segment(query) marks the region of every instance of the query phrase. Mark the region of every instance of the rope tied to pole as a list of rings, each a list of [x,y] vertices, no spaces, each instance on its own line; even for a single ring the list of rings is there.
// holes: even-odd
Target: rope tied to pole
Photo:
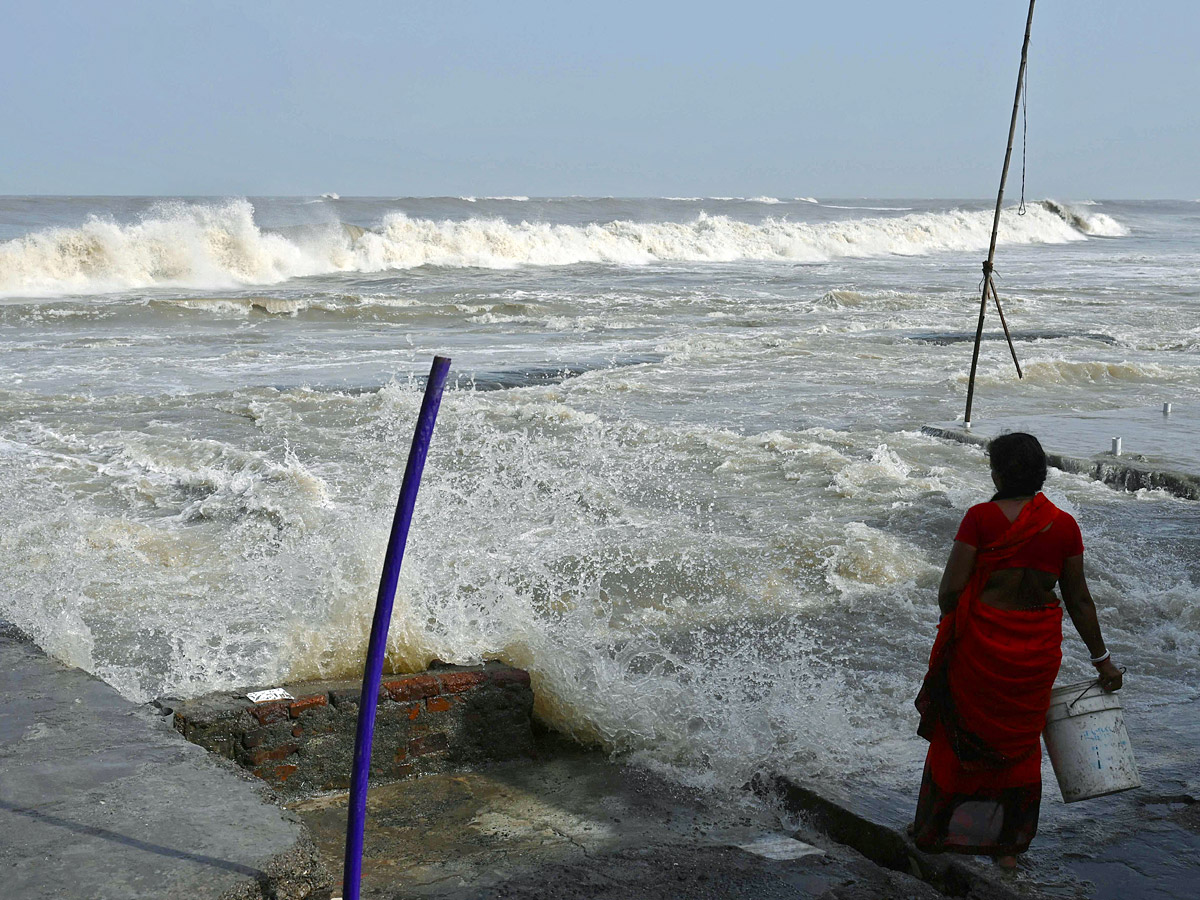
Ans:
[[[1027,139],[1027,103],[1028,81],[1028,64],[1026,60],[1024,80],[1021,89],[1022,119],[1022,159],[1021,192],[1017,213],[1020,217],[1026,215],[1026,161]]]

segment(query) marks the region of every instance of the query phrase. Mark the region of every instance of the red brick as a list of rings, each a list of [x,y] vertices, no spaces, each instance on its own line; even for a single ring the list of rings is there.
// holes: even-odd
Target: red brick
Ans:
[[[440,678],[444,693],[459,693],[470,689],[483,683],[487,677],[486,673],[482,671],[462,671],[441,674]]]
[[[448,711],[451,707],[451,703],[447,698],[438,696],[426,700],[426,708],[431,712],[443,712]]]
[[[421,709],[420,703],[419,702],[411,704],[408,710],[408,717],[410,721],[415,719],[420,715]],[[431,702],[433,698],[426,702]]]
[[[277,766],[275,770],[275,777],[278,782],[286,782],[287,779],[299,769],[296,765],[287,764],[285,765]]]
[[[255,750],[249,757],[251,765],[258,766],[267,761],[277,761],[283,759],[299,750],[299,746],[295,744],[286,744],[273,749],[263,749]]]
[[[419,756],[448,749],[449,741],[447,735],[443,733],[434,733],[426,736],[411,740],[408,745],[408,752],[413,756]]]
[[[274,766],[270,765],[257,767],[252,770],[252,774],[265,781],[277,783],[285,782],[289,777],[297,771],[297,766],[291,764]]]
[[[391,773],[393,778],[406,778],[412,775],[414,768],[412,764],[392,765]]]
[[[290,715],[293,719],[298,718],[304,712],[308,710],[328,706],[328,699],[326,695],[322,694],[297,699],[291,702],[289,708]]]
[[[265,703],[256,704],[249,709],[250,713],[263,725],[284,720],[289,718],[288,701],[273,701]]]
[[[491,683],[501,686],[516,685],[529,686],[531,682],[530,676],[528,672],[520,669],[499,669],[491,673]]]
[[[428,675],[416,675],[385,681],[383,686],[392,700],[399,702],[407,702],[424,699],[438,694],[442,691],[438,681],[435,677]]]
[[[304,727],[298,724],[293,727],[291,732],[292,736],[297,737],[301,737],[304,733]]]
[[[396,751],[394,755],[394,762],[402,762],[406,759],[408,754],[406,746],[401,746]]]

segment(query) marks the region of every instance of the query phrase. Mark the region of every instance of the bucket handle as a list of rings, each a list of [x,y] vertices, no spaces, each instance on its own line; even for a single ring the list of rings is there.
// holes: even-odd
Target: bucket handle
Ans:
[[[1094,681],[1089,683],[1079,695],[1067,706],[1068,710],[1072,709],[1084,696],[1092,688],[1099,685],[1102,679],[1098,678]],[[1120,667],[1119,670],[1123,676],[1126,671],[1126,667]]]

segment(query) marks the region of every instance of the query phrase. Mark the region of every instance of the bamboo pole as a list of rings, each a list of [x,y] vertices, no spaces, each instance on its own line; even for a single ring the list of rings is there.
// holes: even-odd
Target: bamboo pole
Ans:
[[[970,372],[964,422],[964,428],[970,429],[975,381],[989,290],[995,295],[991,280],[1004,192],[1011,159],[1021,97],[1023,93],[1029,43],[1036,0],[1030,0],[1027,21],[1024,36],[1007,146],[997,198],[987,260],[983,263],[984,281],[981,293],[981,301]],[[1013,345],[1009,337],[1010,349]],[[1016,356],[1013,348],[1014,361]],[[996,301],[999,309],[998,297]]]
[[[995,303],[1012,358],[1019,378],[1023,378],[1023,374],[999,298],[995,288],[993,280],[990,275],[987,279],[987,284],[990,289],[992,297]]]

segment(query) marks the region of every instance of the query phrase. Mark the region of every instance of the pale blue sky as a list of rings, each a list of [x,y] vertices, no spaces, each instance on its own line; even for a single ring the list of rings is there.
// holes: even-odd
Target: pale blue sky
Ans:
[[[428,2],[43,2],[0,2],[0,194],[56,193],[141,194],[622,195],[706,195],[987,197],[999,178],[1027,4],[1024,0],[954,0],[712,3]],[[1036,198],[1200,198],[1200,50],[1200,4],[1190,0],[1040,0],[1035,17],[1029,92],[1029,192]]]

